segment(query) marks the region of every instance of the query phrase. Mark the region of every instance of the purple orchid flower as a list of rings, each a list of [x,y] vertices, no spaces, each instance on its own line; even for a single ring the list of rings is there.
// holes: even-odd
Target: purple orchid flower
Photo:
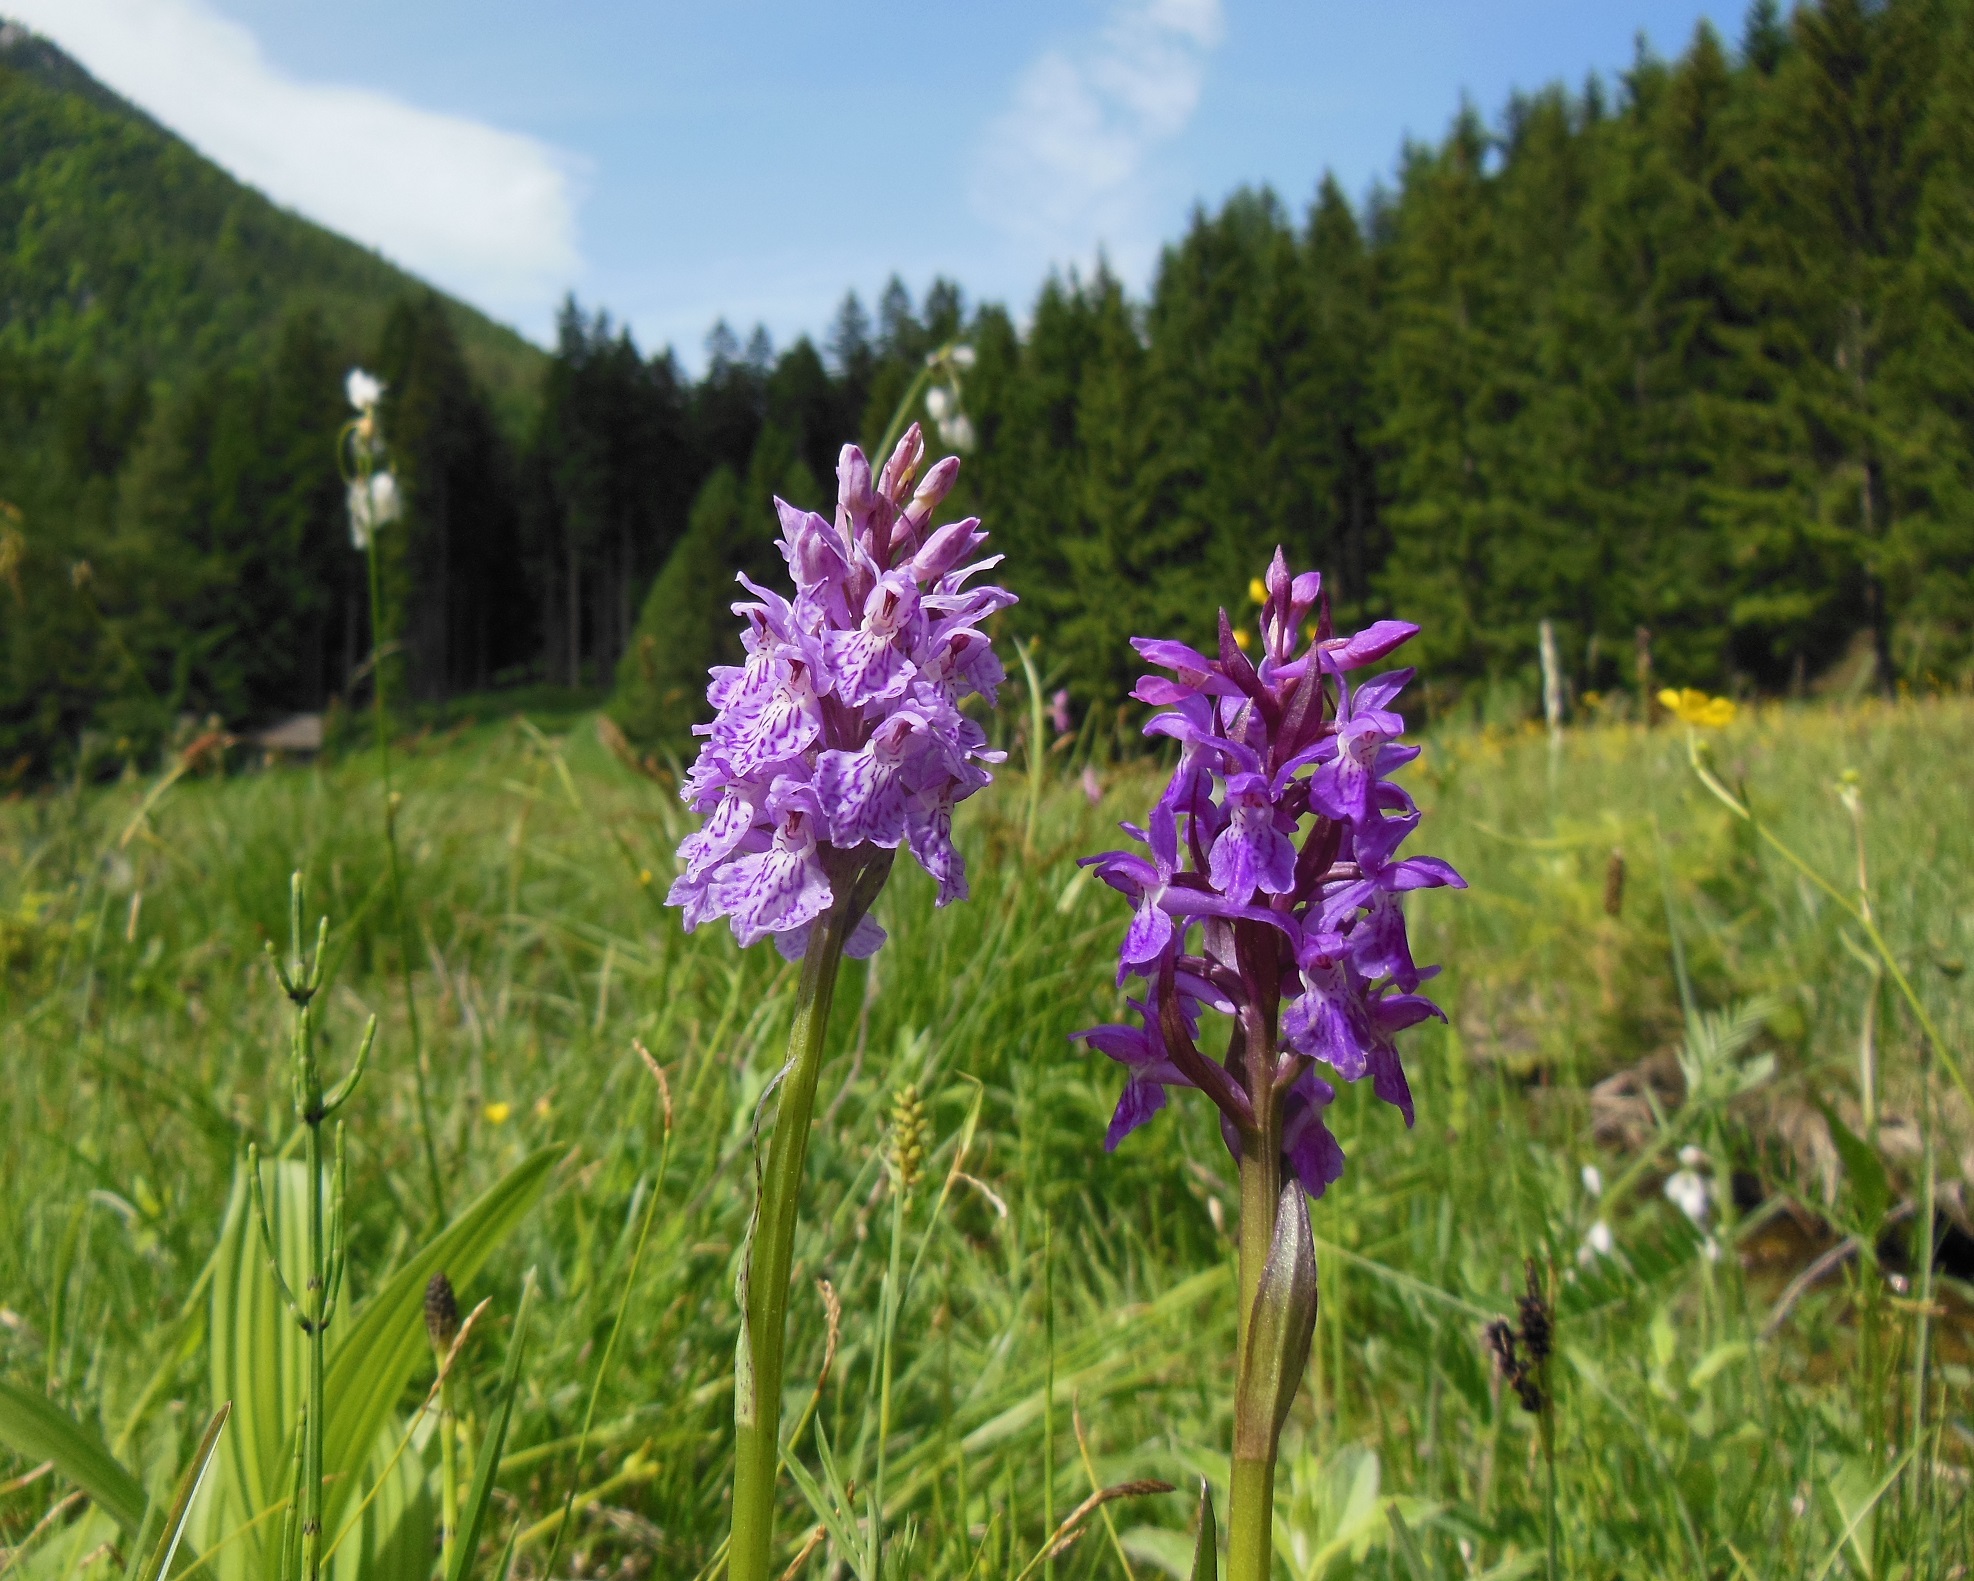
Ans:
[[[689,930],[724,915],[743,946],[772,935],[785,956],[801,957],[813,925],[890,852],[906,848],[937,882],[939,906],[966,896],[965,867],[951,835],[954,806],[992,781],[985,766],[1003,759],[958,705],[972,692],[992,703],[1004,672],[980,623],[1016,600],[998,585],[966,586],[999,558],[968,560],[986,541],[976,519],[931,529],[931,518],[957,478],[959,460],[949,456],[917,479],[925,445],[914,424],[876,478],[858,447],[845,446],[838,466],[839,496],[834,520],[775,501],[784,534],[778,542],[796,591],[793,600],[742,577],[745,664],[713,669],[707,695],[716,716],[694,730],[706,739],[683,785],[683,798],[705,821],[680,844],[681,873],[668,892]],[[869,916],[853,917],[844,947],[851,956],[870,954],[884,938]]]
[[[1418,631],[1407,622],[1381,621],[1353,636],[1333,636],[1319,573],[1292,575],[1279,548],[1266,576],[1259,665],[1242,653],[1223,609],[1217,658],[1174,640],[1134,639],[1139,655],[1168,674],[1144,676],[1131,695],[1162,710],[1144,728],[1179,744],[1179,761],[1145,828],[1122,826],[1148,852],[1112,851],[1083,860],[1134,907],[1119,951],[1119,984],[1141,977],[1147,992],[1128,1002],[1143,1024],[1101,1026],[1076,1036],[1126,1067],[1126,1085],[1105,1139],[1109,1149],[1164,1107],[1166,1087],[1198,1087],[1216,1103],[1231,1152],[1269,1145],[1312,1199],[1341,1175],[1345,1158],[1323,1119],[1338,1081],[1369,1079],[1377,1096],[1414,1119],[1395,1034],[1440,1011],[1415,989],[1434,973],[1412,961],[1401,898],[1415,889],[1465,885],[1453,868],[1437,858],[1396,854],[1420,821],[1416,804],[1389,776],[1416,756],[1392,703],[1415,672],[1396,669],[1352,682],[1350,674],[1384,658]],[[1203,1010],[1233,1019],[1226,1053],[1216,1060],[1197,1047]]]

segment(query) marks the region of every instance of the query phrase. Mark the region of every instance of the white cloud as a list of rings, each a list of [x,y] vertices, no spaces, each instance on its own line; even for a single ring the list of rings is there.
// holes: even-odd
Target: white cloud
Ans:
[[[1100,31],[1070,46],[1049,48],[1019,77],[1010,107],[990,125],[976,160],[972,192],[975,209],[991,223],[1018,239],[1040,244],[1056,258],[1086,258],[1103,245],[1128,263],[1148,248],[1149,156],[1186,127],[1198,104],[1210,53],[1222,40],[1223,22],[1219,0],[1116,0]]]
[[[62,47],[99,79],[269,197],[388,255],[391,259],[495,313],[539,326],[577,268],[572,159],[538,141],[462,117],[425,110],[364,87],[300,81],[268,62],[251,33],[202,0],[4,0],[6,10]]]

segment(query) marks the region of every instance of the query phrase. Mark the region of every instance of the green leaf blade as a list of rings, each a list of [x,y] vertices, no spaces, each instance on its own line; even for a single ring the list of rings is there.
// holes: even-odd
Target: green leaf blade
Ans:
[[[85,1491],[126,1533],[137,1534],[144,1522],[149,1502],[140,1480],[112,1456],[101,1440],[41,1395],[0,1380],[0,1439],[30,1462],[52,1461],[60,1472]]]

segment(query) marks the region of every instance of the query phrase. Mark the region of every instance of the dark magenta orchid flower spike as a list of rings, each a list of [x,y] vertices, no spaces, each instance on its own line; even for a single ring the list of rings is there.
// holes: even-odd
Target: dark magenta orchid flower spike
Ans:
[[[1402,906],[1408,892],[1464,883],[1441,859],[1397,854],[1421,818],[1411,796],[1390,777],[1417,755],[1392,704],[1414,673],[1406,668],[1360,677],[1417,633],[1410,623],[1382,620],[1351,636],[1334,635],[1319,573],[1292,574],[1279,548],[1265,578],[1259,663],[1249,660],[1222,609],[1215,656],[1169,639],[1135,639],[1135,649],[1160,672],[1141,678],[1133,696],[1159,709],[1144,729],[1177,745],[1175,772],[1142,826],[1123,826],[1142,849],[1101,853],[1084,861],[1133,906],[1119,952],[1118,984],[1139,983],[1127,1002],[1135,1018],[1076,1034],[1125,1068],[1125,1084],[1104,1142],[1110,1149],[1163,1108],[1171,1088],[1198,1088],[1214,1103],[1241,1177],[1241,1359],[1229,1556],[1231,1581],[1266,1581],[1276,1438],[1299,1377],[1317,1301],[1305,1206],[1286,1181],[1314,1200],[1343,1172],[1344,1156],[1324,1118],[1338,1082],[1364,1080],[1412,1124],[1414,1107],[1395,1041],[1399,1032],[1441,1011],[1417,990],[1434,972],[1412,960]],[[1230,1020],[1224,1054],[1207,1053],[1200,1032],[1207,1012]],[[1283,1241],[1285,1213],[1303,1227]]]

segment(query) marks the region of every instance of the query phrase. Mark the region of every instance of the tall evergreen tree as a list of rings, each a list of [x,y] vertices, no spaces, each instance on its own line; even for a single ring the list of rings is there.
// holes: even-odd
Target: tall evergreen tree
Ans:
[[[1503,419],[1518,409],[1527,385],[1515,363],[1513,329],[1527,317],[1527,306],[1510,298],[1486,163],[1489,139],[1472,109],[1463,111],[1442,148],[1408,147],[1398,196],[1391,210],[1385,333],[1377,378],[1384,418],[1378,441],[1387,460],[1389,559],[1380,574],[1380,591],[1425,625],[1419,657],[1429,666],[1482,669],[1501,656],[1491,605],[1493,544],[1515,524],[1514,480],[1505,455]]]
[[[612,716],[633,740],[690,758],[691,726],[709,717],[704,695],[709,666],[745,662],[730,604],[745,593],[734,584],[737,573],[770,585],[786,573],[774,544],[781,533],[774,497],[809,510],[824,506],[823,489],[802,458],[795,437],[771,424],[762,433],[744,480],[725,464],[716,468],[701,487],[691,507],[687,528],[646,596],[610,707]]]
[[[482,684],[525,649],[515,642],[528,612],[509,454],[487,406],[472,382],[441,300],[431,294],[399,301],[385,322],[376,361],[388,387],[383,419],[406,503],[403,530],[384,531],[386,631],[403,643],[411,695],[426,700]]]
[[[558,348],[544,383],[542,406],[530,459],[533,484],[527,534],[550,673],[572,686],[589,670],[606,682],[628,641],[638,600],[680,536],[698,472],[686,389],[670,352],[646,361],[627,330],[614,330],[606,313],[587,318],[571,297],[558,322]]]

